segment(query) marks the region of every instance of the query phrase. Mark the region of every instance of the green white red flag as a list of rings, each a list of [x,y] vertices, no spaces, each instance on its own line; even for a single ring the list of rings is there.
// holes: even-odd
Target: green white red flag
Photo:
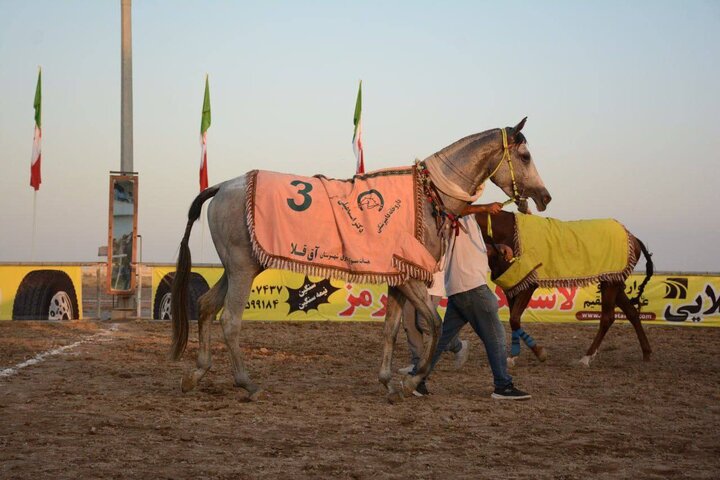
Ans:
[[[34,100],[35,120],[35,124],[31,162],[31,167],[30,184],[34,189],[35,191],[39,190],[41,182],[41,141],[42,137],[41,120],[41,72],[39,70],[36,89]]]
[[[356,157],[356,173],[361,174],[365,172],[363,147],[362,140],[361,109],[362,111],[362,81],[360,81],[356,103],[353,122],[354,124],[354,131],[352,143],[354,152]]]
[[[207,148],[207,131],[211,123],[211,116],[210,99],[208,78],[206,75],[204,98],[202,110],[201,129],[200,131],[201,135],[201,159],[199,172],[200,190],[201,192],[208,188]]]

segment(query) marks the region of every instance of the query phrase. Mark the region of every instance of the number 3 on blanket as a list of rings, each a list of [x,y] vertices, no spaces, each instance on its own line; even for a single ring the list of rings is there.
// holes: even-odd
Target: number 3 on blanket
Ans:
[[[303,197],[303,202],[299,204],[292,198],[288,198],[287,201],[288,206],[292,209],[299,212],[303,211],[309,208],[312,202],[312,199],[309,193],[313,189],[312,184],[298,180],[293,180],[290,184],[295,187],[302,185],[303,188],[300,188],[297,193]]]

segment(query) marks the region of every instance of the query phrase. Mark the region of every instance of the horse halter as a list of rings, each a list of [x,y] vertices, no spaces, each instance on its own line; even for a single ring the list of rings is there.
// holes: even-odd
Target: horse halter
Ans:
[[[495,175],[500,167],[503,163],[503,161],[507,161],[510,173],[512,183],[513,191],[512,197],[502,204],[504,206],[513,202],[517,203],[527,198],[525,197],[521,197],[518,191],[517,184],[515,179],[514,170],[511,159],[506,129],[502,128],[501,130],[503,143],[503,155],[499,163],[488,177],[491,178]]]

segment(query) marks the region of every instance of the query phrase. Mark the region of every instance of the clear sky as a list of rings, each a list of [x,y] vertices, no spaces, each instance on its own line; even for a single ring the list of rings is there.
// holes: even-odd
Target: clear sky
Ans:
[[[139,232],[144,238],[143,261],[174,262],[190,202],[198,192],[199,132],[205,73],[210,75],[212,118],[208,141],[210,184],[217,183],[256,168],[310,175],[352,176],[355,163],[351,145],[353,112],[358,80],[363,79],[363,123],[367,170],[410,164],[469,134],[517,123],[524,115],[529,117],[525,130],[537,167],[554,199],[544,215],[567,220],[614,217],[649,246],[658,270],[720,272],[719,174],[720,136],[716,123],[720,112],[720,1],[508,1],[313,1],[261,2],[136,0],[133,4],[134,167],[140,174]],[[97,261],[97,248],[107,240],[108,171],[120,169],[120,1],[0,1],[0,261],[31,260],[33,192],[28,182],[33,131],[33,100],[38,64],[43,67],[43,183],[37,197],[36,261]],[[217,262],[207,230],[203,236],[198,222],[192,238],[193,261]],[[503,193],[491,186],[485,199],[502,200]]]

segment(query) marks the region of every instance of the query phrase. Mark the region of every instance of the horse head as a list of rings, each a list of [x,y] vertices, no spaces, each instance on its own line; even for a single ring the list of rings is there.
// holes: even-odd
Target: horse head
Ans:
[[[521,131],[526,121],[525,118],[515,126],[502,129],[493,129],[466,137],[446,147],[424,160],[434,185],[446,196],[444,202],[448,210],[457,214],[462,211],[467,202],[472,202],[479,197],[483,183],[489,178],[520,206],[522,212],[527,210],[527,198],[532,198],[539,211],[544,211],[551,200],[550,195],[538,173],[527,145],[527,141]]]
[[[544,211],[552,198],[545,186],[538,172],[528,147],[526,138],[521,132],[528,117],[524,117],[515,127],[507,127],[499,132],[502,140],[503,157],[496,167],[494,172],[490,175],[490,179],[518,204],[519,210],[527,214],[528,208],[527,199],[531,198],[535,203],[538,211]]]

